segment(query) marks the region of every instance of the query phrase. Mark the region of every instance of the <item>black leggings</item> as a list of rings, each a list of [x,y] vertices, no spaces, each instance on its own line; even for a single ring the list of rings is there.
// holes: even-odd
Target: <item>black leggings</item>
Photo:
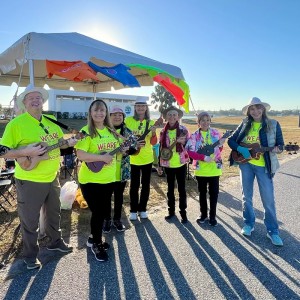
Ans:
[[[105,217],[110,210],[112,193],[113,193],[114,183],[101,184],[95,183],[88,183],[86,184],[80,184],[81,191],[92,213],[90,223],[91,229],[91,233],[93,236],[94,243],[98,244],[102,242],[102,229]]]
[[[198,183],[199,199],[201,216],[203,217],[207,217],[207,209],[208,211],[207,202],[207,184],[209,187],[208,192],[209,190],[210,208],[210,212],[209,216],[210,220],[215,220],[216,216],[216,210],[218,198],[219,190],[219,176],[208,177],[204,177],[196,176]]]
[[[137,166],[139,165],[131,165],[131,172],[130,195],[130,211],[133,212],[139,212],[146,211],[148,199],[149,199],[150,189],[150,183],[152,168],[152,163],[149,164]],[[141,182],[142,186],[139,200],[139,190],[140,184]]]

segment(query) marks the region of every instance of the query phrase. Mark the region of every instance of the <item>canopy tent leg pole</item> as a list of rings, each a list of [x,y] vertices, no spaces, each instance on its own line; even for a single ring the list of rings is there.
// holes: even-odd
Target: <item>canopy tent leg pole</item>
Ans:
[[[94,81],[93,84],[93,88],[94,98],[94,102],[96,99],[96,86]]]
[[[29,69],[30,83],[33,87],[34,85],[34,69],[33,60],[29,60]]]

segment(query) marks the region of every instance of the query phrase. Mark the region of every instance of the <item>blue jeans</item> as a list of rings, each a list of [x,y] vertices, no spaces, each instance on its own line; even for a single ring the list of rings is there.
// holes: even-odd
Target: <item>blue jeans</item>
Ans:
[[[278,224],[276,214],[273,180],[270,178],[268,173],[265,173],[265,167],[256,166],[248,163],[239,165],[240,171],[240,177],[242,186],[243,204],[243,216],[245,225],[250,225],[248,226],[254,227],[255,221],[255,215],[253,207],[253,190],[254,180],[256,176],[258,184],[261,198],[264,209],[264,223],[267,229],[268,233],[273,234],[278,234]]]

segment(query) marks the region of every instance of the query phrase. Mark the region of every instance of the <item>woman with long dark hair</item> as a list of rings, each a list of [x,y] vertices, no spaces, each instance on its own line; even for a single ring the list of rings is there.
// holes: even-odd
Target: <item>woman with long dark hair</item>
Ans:
[[[269,119],[266,113],[270,108],[269,104],[261,101],[259,98],[253,97],[248,105],[241,110],[247,116],[240,124],[233,134],[228,140],[228,144],[233,151],[230,158],[230,164],[234,165],[234,154],[238,157],[238,153],[243,160],[239,164],[243,198],[243,210],[244,226],[241,233],[246,236],[250,236],[254,230],[255,220],[255,213],[253,207],[253,191],[254,179],[257,179],[259,190],[264,209],[264,222],[267,229],[267,236],[275,246],[282,246],[283,243],[279,235],[278,223],[277,221],[274,194],[273,177],[279,166],[277,154],[281,152],[280,148],[284,145],[282,131],[279,123],[275,120]],[[272,147],[273,151],[267,151],[258,157],[252,157],[251,153],[249,150],[254,144],[265,147]]]
[[[98,261],[108,261],[108,256],[106,251],[109,247],[107,243],[103,243],[102,238],[102,231],[105,215],[110,208],[113,190],[116,179],[116,155],[113,156],[108,153],[119,147],[119,141],[110,120],[107,106],[105,102],[101,100],[95,100],[90,105],[88,113],[88,124],[81,129],[91,135],[76,144],[78,158],[82,161],[78,176],[78,179],[82,193],[92,213],[90,222],[91,228],[91,235],[88,240],[87,244],[91,249]],[[105,164],[99,172],[94,172],[90,170],[87,164],[91,162],[104,162]]]

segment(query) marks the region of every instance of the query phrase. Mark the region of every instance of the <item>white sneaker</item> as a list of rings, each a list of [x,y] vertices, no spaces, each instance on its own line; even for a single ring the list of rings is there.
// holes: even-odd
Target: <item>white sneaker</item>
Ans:
[[[147,219],[148,217],[148,212],[147,211],[143,211],[139,213],[141,219]]]
[[[133,221],[137,220],[137,213],[135,212],[131,212],[129,218],[132,222]]]

